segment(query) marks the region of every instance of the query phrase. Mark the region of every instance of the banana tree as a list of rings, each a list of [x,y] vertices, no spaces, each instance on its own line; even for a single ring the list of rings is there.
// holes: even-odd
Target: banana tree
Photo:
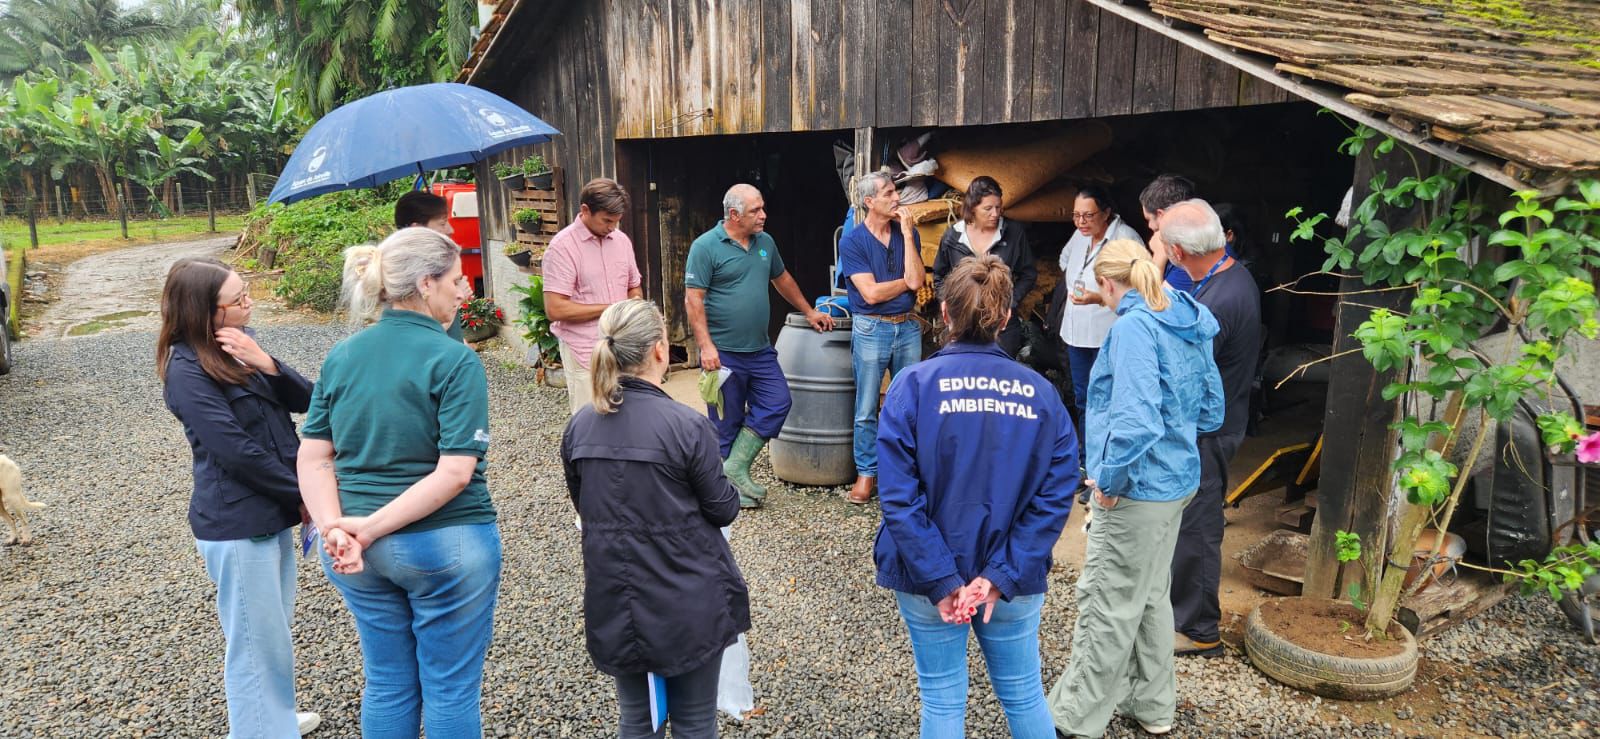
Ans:
[[[174,139],[157,130],[147,132],[155,149],[141,149],[133,166],[129,168],[129,176],[148,191],[150,209],[164,218],[171,215],[174,178],[183,173],[188,173],[209,181],[215,178],[201,167],[206,161],[195,155],[203,150],[206,144],[205,137],[200,127],[196,124],[182,138]]]

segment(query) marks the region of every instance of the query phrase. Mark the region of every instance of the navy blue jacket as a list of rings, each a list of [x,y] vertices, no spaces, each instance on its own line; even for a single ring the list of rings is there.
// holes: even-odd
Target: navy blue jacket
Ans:
[[[1045,592],[1052,551],[1069,514],[1078,478],[1078,441],[1060,397],[1045,378],[1011,359],[996,345],[953,344],[905,370],[891,383],[878,425],[879,493],[884,516],[873,548],[879,586],[922,595],[935,603],[980,575],[992,582],[1006,599]]]
[[[301,498],[295,469],[299,443],[290,413],[307,411],[313,384],[281,361],[277,377],[254,372],[244,385],[219,384],[202,370],[193,348],[181,342],[172,347],[163,395],[167,407],[181,423],[192,450],[194,483],[188,516],[193,535],[200,540],[223,541],[277,533],[298,523]]]

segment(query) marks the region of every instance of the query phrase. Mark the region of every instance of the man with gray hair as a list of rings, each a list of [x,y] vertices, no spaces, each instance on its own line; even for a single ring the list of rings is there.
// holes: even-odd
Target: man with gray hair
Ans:
[[[1223,425],[1214,432],[1200,434],[1197,441],[1201,462],[1201,477],[1198,492],[1185,508],[1173,559],[1171,592],[1175,629],[1175,653],[1180,656],[1216,656],[1222,653],[1218,624],[1220,617],[1219,588],[1224,517],[1223,501],[1228,486],[1227,467],[1243,440],[1248,414],[1249,396],[1261,345],[1260,296],[1255,282],[1245,266],[1225,252],[1225,232],[1215,211],[1203,200],[1189,199],[1166,208],[1160,217],[1160,233],[1169,259],[1193,281],[1192,295],[1216,317],[1221,332],[1213,339],[1213,353],[1222,382],[1226,408]]]
[[[851,357],[855,389],[853,432],[853,456],[858,475],[846,499],[853,504],[869,503],[877,475],[877,431],[880,389],[886,369],[891,379],[902,370],[921,359],[921,330],[915,316],[916,293],[923,283],[926,271],[920,256],[920,241],[909,213],[899,205],[899,195],[889,175],[874,171],[857,180],[855,197],[866,218],[842,237],[839,246],[840,274],[846,278],[852,325]]]
[[[728,190],[723,199],[724,219],[692,243],[687,260],[685,310],[699,350],[702,371],[714,373],[726,368],[731,374],[721,385],[722,407],[708,406],[708,414],[717,428],[725,473],[739,491],[741,508],[759,508],[767,492],[750,477],[749,467],[764,445],[781,430],[791,405],[790,391],[767,332],[770,309],[767,290],[768,282],[818,331],[832,330],[833,320],[810,305],[784,266],[773,238],[764,231],[766,216],[761,192],[749,184],[736,184]]]

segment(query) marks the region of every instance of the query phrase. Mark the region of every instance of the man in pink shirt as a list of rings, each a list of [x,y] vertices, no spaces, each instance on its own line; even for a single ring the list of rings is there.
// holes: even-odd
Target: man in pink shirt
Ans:
[[[629,298],[642,298],[641,274],[636,264],[633,246],[629,237],[617,229],[628,202],[627,193],[615,180],[597,177],[581,189],[578,219],[554,236],[543,258],[543,285],[546,311],[559,345],[569,399],[569,412],[574,414],[591,401],[590,356],[597,339],[599,315],[610,305]]]

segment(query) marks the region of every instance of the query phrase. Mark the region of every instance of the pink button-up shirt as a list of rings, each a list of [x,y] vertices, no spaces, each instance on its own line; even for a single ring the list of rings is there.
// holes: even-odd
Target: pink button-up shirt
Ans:
[[[545,291],[561,294],[579,304],[608,304],[626,300],[629,289],[641,286],[641,274],[637,267],[631,239],[619,230],[600,240],[578,219],[553,237],[542,261],[543,283]],[[576,356],[583,367],[588,369],[590,356],[598,334],[598,319],[580,322],[554,321],[550,329]]]

